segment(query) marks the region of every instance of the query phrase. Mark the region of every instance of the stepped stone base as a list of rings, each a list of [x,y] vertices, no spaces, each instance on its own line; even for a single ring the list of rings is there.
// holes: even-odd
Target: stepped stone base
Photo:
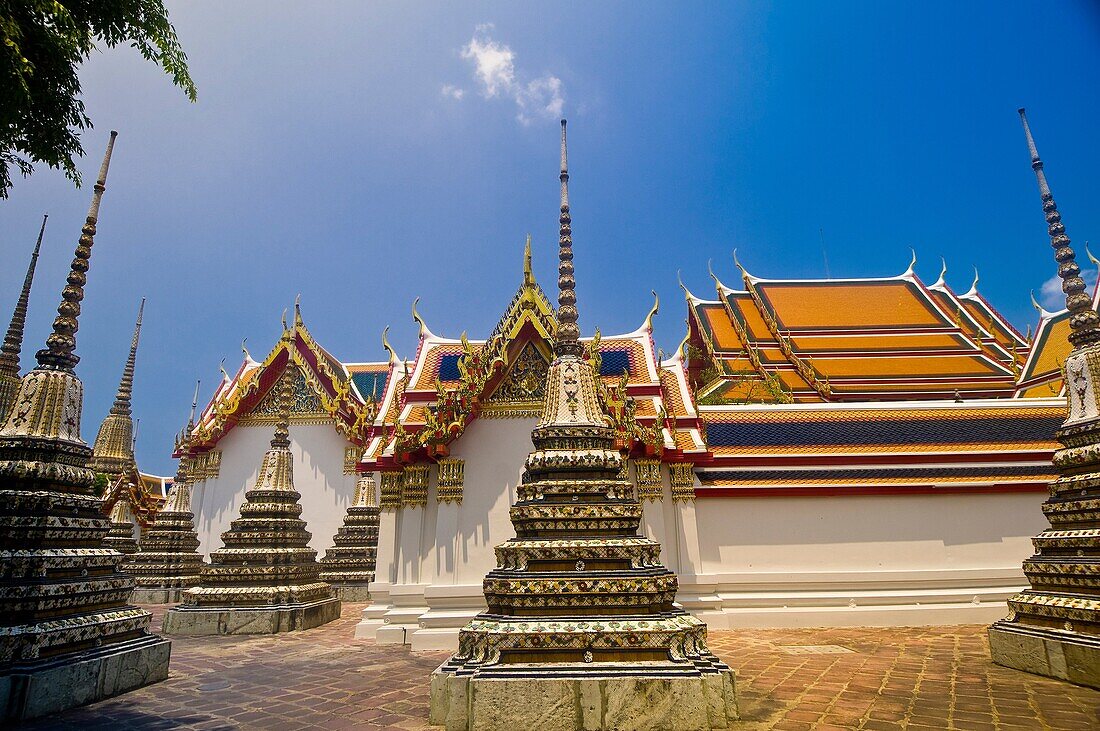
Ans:
[[[1100,688],[1100,639],[1064,630],[1036,628],[1003,621],[994,624],[988,631],[992,661],[999,665],[1031,673],[1068,681],[1080,685],[1096,688]]]
[[[182,599],[182,595],[186,588],[148,588],[136,587],[131,597],[131,603],[140,605],[147,604],[162,604],[179,603]]]
[[[0,718],[24,720],[59,712],[70,708],[95,702],[164,680],[168,677],[171,641],[155,635],[148,635],[97,650],[65,655],[42,662],[17,664],[9,673],[0,677],[0,701],[6,704],[0,708]]]
[[[367,584],[361,585],[333,585],[336,596],[339,600],[349,602],[368,602],[372,599]]]
[[[320,626],[340,617],[341,603],[335,597],[314,602],[264,607],[200,607],[185,605],[172,608],[165,615],[163,630],[164,634],[191,635],[267,634],[304,630]]]
[[[601,677],[601,663],[594,663],[581,668],[571,677],[548,675],[546,665],[531,668],[529,677],[479,678],[457,676],[440,668],[432,674],[429,722],[450,731],[508,731],[516,729],[538,729],[544,731],[702,731],[733,728],[738,715],[733,672],[683,676],[612,675]],[[621,672],[622,665],[608,664],[608,673]]]

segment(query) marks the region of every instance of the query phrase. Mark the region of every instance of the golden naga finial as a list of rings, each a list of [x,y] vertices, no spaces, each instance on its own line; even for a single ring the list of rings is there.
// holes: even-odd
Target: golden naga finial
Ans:
[[[1084,246],[1086,254],[1090,262],[1095,266],[1100,267],[1100,261],[1092,253],[1089,248],[1089,241],[1086,241]]]
[[[419,326],[419,336],[422,340],[426,337],[434,337],[434,333],[429,329],[424,320],[418,311],[417,306],[420,298],[416,297],[412,304],[412,316],[414,320]]]
[[[301,326],[303,322],[301,314],[300,305],[301,294],[299,292],[296,296],[294,304],[294,322],[295,326]]]
[[[741,272],[743,277],[749,277],[748,272],[740,262],[737,255],[737,248],[734,248],[732,252],[733,261],[738,270]]]
[[[677,269],[677,279],[679,287],[683,290],[686,300],[698,299],[690,292],[684,283],[682,279],[681,270]]]
[[[1034,290],[1030,290],[1030,296],[1031,306],[1039,312],[1041,316],[1045,314],[1045,310],[1036,299],[1034,295]]]
[[[523,281],[525,286],[532,286],[534,282],[532,263],[531,236],[528,232],[526,239],[524,257]]]
[[[287,315],[288,310],[285,307],[281,318],[282,329],[284,333],[288,330]]]
[[[460,341],[462,345],[463,351],[468,354],[471,352],[471,346],[469,342],[466,330],[463,330],[460,337]]]
[[[712,259],[708,258],[707,265],[707,270],[709,275],[714,282],[716,287],[716,291],[721,295],[722,284],[714,272],[712,266]]]
[[[389,326],[387,325],[384,329],[382,335],[382,344],[384,348],[389,354],[389,363],[393,364],[397,362],[398,358],[396,353],[388,340],[388,334]]]
[[[655,290],[650,290],[654,298],[654,302],[653,306],[646,317],[643,326],[645,330],[652,332],[652,325],[653,317],[657,315],[659,311],[659,298]]]

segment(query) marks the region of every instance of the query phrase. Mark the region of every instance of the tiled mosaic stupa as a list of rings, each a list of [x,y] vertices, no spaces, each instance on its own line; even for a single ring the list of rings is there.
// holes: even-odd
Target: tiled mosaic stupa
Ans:
[[[101,424],[93,445],[93,457],[89,465],[95,472],[105,474],[111,486],[122,476],[136,473],[134,449],[135,432],[132,411],[132,397],[136,357],[140,336],[145,301],[143,297],[139,308],[128,355],[118,387],[115,400],[107,416]]]
[[[532,432],[533,446],[511,515],[517,537],[497,547],[498,566],[483,581],[488,608],[461,631],[458,652],[436,670],[432,677],[430,721],[450,729],[726,729],[737,716],[733,671],[707,649],[705,624],[674,606],[677,577],[660,563],[660,544],[637,534],[643,513],[629,482],[619,476],[623,457],[615,447],[613,431],[599,404],[594,370],[579,341],[568,191],[565,125],[562,121],[558,328],[540,421]]]
[[[109,526],[94,486],[95,474],[87,465],[93,452],[79,436],[84,386],[74,373],[77,323],[115,136],[112,132],[88,213],[46,347],[36,353],[37,367],[24,376],[12,410],[0,430],[0,708],[5,717],[18,719],[39,716],[125,692],[167,678],[171,643],[149,632],[150,613],[129,604],[134,580],[119,572],[122,555],[102,545]]]
[[[307,545],[311,537],[301,516],[300,494],[293,487],[293,456],[290,450],[289,417],[293,391],[292,369],[279,381],[279,409],[274,437],[264,457],[255,485],[246,492],[240,515],[222,535],[224,546],[210,554],[210,564],[202,569],[199,585],[184,592],[183,603],[167,612],[163,631],[178,634],[255,634],[291,631],[316,627],[340,617],[340,604],[331,586],[320,580],[316,552]]]
[[[110,526],[107,534],[104,539],[104,546],[117,551],[127,557],[123,564],[125,572],[129,574],[129,557],[138,552],[139,544],[135,536],[136,524],[136,518],[126,490],[121,490],[118,498],[110,510],[109,517]]]
[[[334,545],[321,560],[321,580],[331,584],[342,601],[369,601],[368,584],[374,580],[375,572],[380,510],[377,502],[373,475],[361,475],[357,482],[353,500],[347,511],[343,524],[333,539]]]
[[[0,344],[0,425],[6,419],[20,386],[20,357],[31,288],[39,256],[48,214],[43,216],[43,220],[25,277],[23,285],[2,344]]]
[[[201,570],[205,563],[197,550],[199,544],[191,508],[191,486],[188,471],[190,458],[183,443],[184,450],[177,467],[177,471],[165,503],[157,513],[153,523],[144,536],[139,551],[130,558],[129,569],[137,583],[132,600],[139,603],[179,603],[183,591],[199,583]],[[197,390],[192,405],[190,419],[184,433],[184,440],[192,432]]]
[[[1073,348],[1064,365],[1069,416],[1056,435],[1062,446],[1053,457],[1060,476],[1050,485],[1050,495],[1042,509],[1051,526],[1032,540],[1037,552],[1022,565],[1031,587],[1009,599],[1010,616],[992,625],[989,635],[992,658],[997,664],[1100,688],[1100,317],[1094,309],[1050,189],[1023,108],[1020,113],[1039,190],[1070,319],[1069,339]]]

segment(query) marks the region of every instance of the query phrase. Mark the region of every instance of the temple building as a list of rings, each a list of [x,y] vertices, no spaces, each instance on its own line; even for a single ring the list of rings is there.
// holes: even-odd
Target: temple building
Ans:
[[[712,273],[715,294],[704,298],[684,289],[687,332],[673,353],[659,351],[651,334],[659,303],[638,310],[636,330],[581,340],[598,374],[598,398],[615,421],[616,445],[627,457],[623,470],[644,505],[642,533],[660,543],[660,561],[679,576],[677,601],[711,627],[934,624],[995,621],[1004,613],[1005,601],[1027,585],[1020,565],[1030,553],[1030,538],[1044,528],[1041,504],[1053,477],[1054,433],[1067,416],[1061,365],[1068,353],[1069,313],[1040,311],[1035,327],[1020,333],[979,290],[977,276],[963,294],[948,286],[946,265],[935,282],[926,283],[915,273],[915,257],[902,273],[872,278],[792,280],[735,266]],[[193,505],[201,552],[208,555],[238,510],[264,451],[275,413],[273,386],[291,368],[295,395],[290,424],[297,484],[313,550],[331,550],[355,495],[357,475],[374,479],[379,512],[375,575],[358,634],[419,649],[456,649],[459,629],[486,607],[481,581],[498,564],[494,547],[516,535],[509,517],[539,414],[558,325],[556,312],[533,274],[528,240],[514,295],[486,337],[449,337],[433,332],[413,303],[412,319],[419,331],[416,351],[399,358],[383,333],[384,360],[341,360],[313,340],[296,304],[293,325],[261,362],[247,354],[232,375],[226,372],[179,454],[192,459]]]

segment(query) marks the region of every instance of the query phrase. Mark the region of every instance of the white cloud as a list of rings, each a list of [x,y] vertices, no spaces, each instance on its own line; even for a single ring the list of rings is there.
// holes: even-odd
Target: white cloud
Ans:
[[[1062,289],[1062,279],[1056,274],[1049,279],[1045,281],[1041,287],[1039,300],[1041,305],[1050,312],[1058,311],[1065,308],[1065,295]],[[1096,284],[1098,273],[1095,269],[1083,271],[1081,275],[1086,283],[1086,292],[1091,296]]]
[[[488,99],[500,97],[512,98],[517,107],[517,120],[524,125],[529,124],[536,118],[558,119],[562,114],[564,106],[564,90],[561,78],[548,74],[528,80],[517,71],[515,63],[516,53],[507,45],[493,39],[489,33],[494,29],[492,24],[477,25],[473,36],[461,52],[462,57],[474,64],[474,75],[480,87],[482,96]],[[449,88],[453,89],[452,85],[444,85],[444,94]],[[461,89],[459,94],[455,99],[461,99]]]
[[[456,100],[461,100],[465,94],[465,90],[452,84],[444,84],[441,88],[441,92],[443,96]]]

